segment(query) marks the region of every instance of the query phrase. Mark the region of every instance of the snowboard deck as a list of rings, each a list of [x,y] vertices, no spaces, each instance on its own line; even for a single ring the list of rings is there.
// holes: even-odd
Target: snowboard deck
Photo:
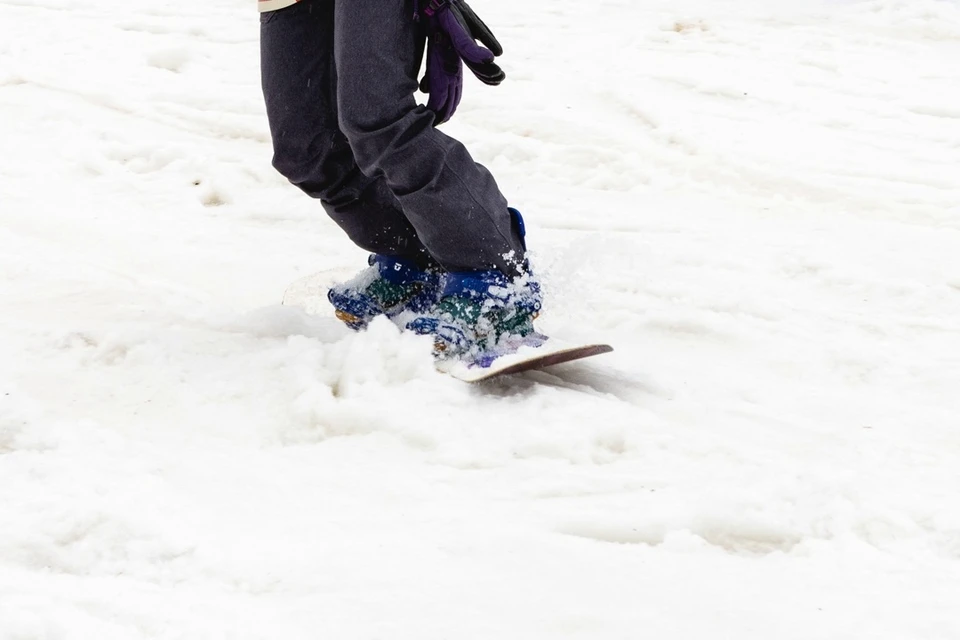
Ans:
[[[327,298],[327,290],[337,282],[345,281],[356,275],[356,269],[344,268],[334,268],[323,271],[312,273],[295,281],[288,286],[284,293],[281,304],[285,306],[298,307],[310,315],[316,315],[320,316],[331,315],[333,310]]]
[[[607,344],[598,343],[584,344],[569,343],[559,339],[536,334],[536,336],[526,338],[518,345],[513,346],[506,352],[483,354],[473,361],[455,360],[437,360],[438,370],[466,382],[481,382],[501,376],[542,369],[554,365],[599,355],[613,351],[613,347]]]

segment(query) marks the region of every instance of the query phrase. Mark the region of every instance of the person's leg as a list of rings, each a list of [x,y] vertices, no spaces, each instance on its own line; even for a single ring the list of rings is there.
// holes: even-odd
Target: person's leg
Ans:
[[[406,258],[423,265],[431,263],[413,227],[404,215],[399,203],[382,178],[365,176],[358,167],[347,139],[339,129],[336,99],[336,74],[334,62],[334,0],[304,0],[287,8],[261,15],[261,52],[262,84],[274,150],[273,162],[278,171],[307,194],[320,200],[328,214],[358,246],[377,254]]]
[[[423,49],[423,37],[413,19],[413,0],[335,0],[335,54],[340,127],[347,137],[357,162],[366,175],[383,176],[429,253],[448,271],[480,271],[494,269],[511,275],[520,270],[524,248],[517,224],[491,174],[471,158],[464,145],[435,129],[433,113],[415,103],[414,95]]]

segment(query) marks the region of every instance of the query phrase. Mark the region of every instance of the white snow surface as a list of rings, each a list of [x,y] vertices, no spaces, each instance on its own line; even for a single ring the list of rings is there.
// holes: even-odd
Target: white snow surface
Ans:
[[[445,130],[464,141],[527,218],[530,246],[548,298],[540,329],[571,341],[608,341],[616,353],[474,387],[435,372],[426,339],[401,334],[386,320],[353,335],[330,316],[278,305],[287,285],[315,271],[352,274],[366,259],[308,198],[275,173],[259,86],[258,21],[250,0],[175,3],[163,0],[0,0],[0,639],[636,639],[960,639],[960,4],[955,0],[810,1],[758,0],[475,0],[474,6],[504,41],[507,82],[492,90],[469,78],[462,110]]]

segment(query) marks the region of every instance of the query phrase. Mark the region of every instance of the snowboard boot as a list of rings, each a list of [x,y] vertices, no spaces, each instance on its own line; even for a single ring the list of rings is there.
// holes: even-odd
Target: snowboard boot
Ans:
[[[440,288],[440,273],[438,269],[422,268],[411,261],[400,258],[380,255],[371,255],[369,261],[370,266],[349,281],[333,286],[328,292],[328,299],[335,309],[336,317],[353,330],[364,329],[375,316],[384,315],[390,318],[404,312],[421,313],[432,307],[437,301]]]
[[[517,267],[517,275],[510,276],[498,270],[447,273],[438,301],[429,310],[406,323],[407,329],[419,334],[434,336],[434,354],[444,358],[467,358],[495,350],[499,344],[509,338],[521,338],[534,333],[533,322],[542,307],[541,287],[530,271],[525,259]],[[525,250],[525,226],[518,210],[510,208],[514,229],[519,236]]]
[[[528,336],[534,332],[533,322],[542,307],[542,298],[539,283],[527,274],[512,279],[497,270],[448,274],[439,301],[426,312],[408,322],[405,328],[419,334],[433,336],[435,354],[441,357],[463,358],[494,350],[504,339]]]

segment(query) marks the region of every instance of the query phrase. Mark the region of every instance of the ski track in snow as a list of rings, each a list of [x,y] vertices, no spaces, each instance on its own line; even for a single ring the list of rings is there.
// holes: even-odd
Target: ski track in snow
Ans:
[[[0,0],[0,639],[336,638],[960,638],[960,400],[960,3],[942,0],[790,3],[752,0],[475,2],[505,44],[508,82],[494,91],[470,80],[459,116],[445,129],[466,142],[528,219],[529,237],[549,300],[540,329],[567,339],[610,342],[615,354],[474,387],[435,373],[425,342],[378,321],[364,334],[351,334],[328,315],[279,306],[285,286],[313,272],[349,273],[365,259],[307,198],[271,170],[269,140],[259,89],[256,14],[246,0],[218,0],[187,7],[157,1]]]

